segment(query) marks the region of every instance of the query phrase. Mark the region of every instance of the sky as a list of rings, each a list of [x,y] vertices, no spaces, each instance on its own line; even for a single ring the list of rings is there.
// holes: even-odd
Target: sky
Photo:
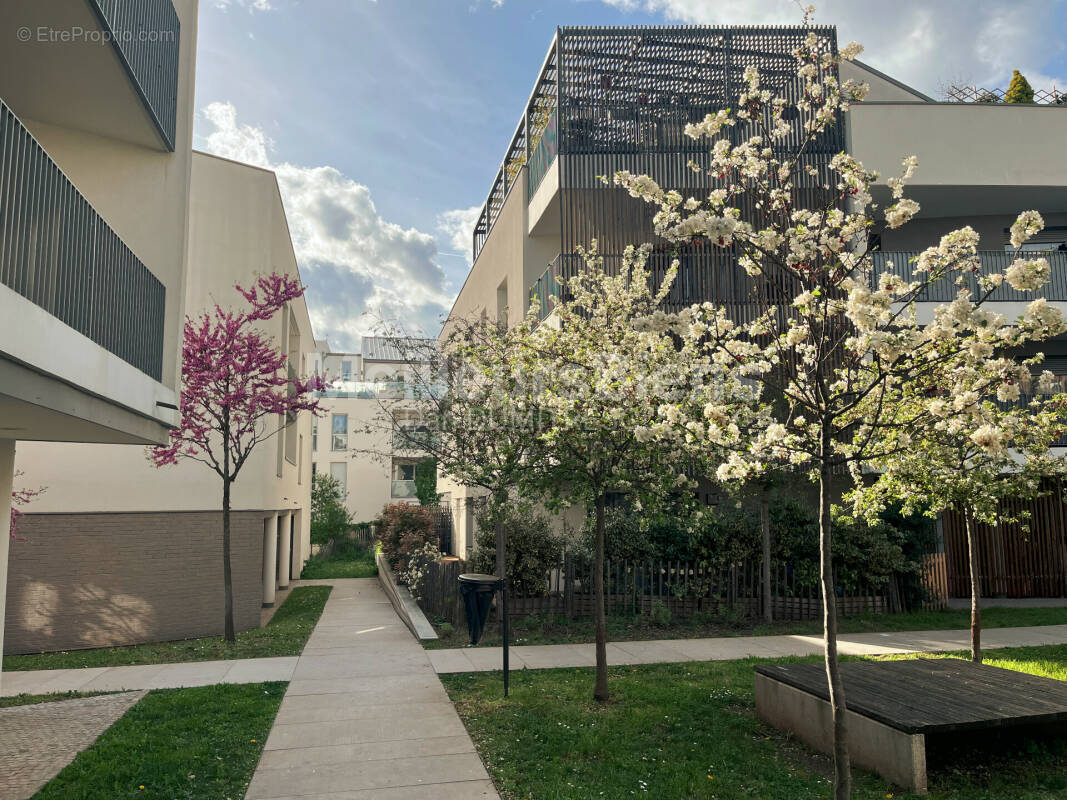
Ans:
[[[200,0],[194,148],[276,170],[317,338],[327,338],[334,350],[359,351],[360,338],[387,324],[435,336],[470,267],[471,228],[494,178],[557,26],[667,24],[799,24],[800,5],[792,0]],[[857,40],[866,47],[860,60],[935,97],[948,82],[1006,88],[1013,68],[1023,72],[1035,88],[1067,88],[1067,0],[827,0],[816,5],[815,22],[838,25],[839,41]]]

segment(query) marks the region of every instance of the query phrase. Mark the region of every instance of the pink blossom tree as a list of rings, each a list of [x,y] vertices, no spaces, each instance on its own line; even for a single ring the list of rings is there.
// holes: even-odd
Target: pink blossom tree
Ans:
[[[230,505],[232,485],[255,448],[286,428],[285,416],[302,411],[319,412],[320,406],[312,392],[323,387],[318,376],[307,380],[288,376],[286,354],[278,350],[259,325],[273,318],[287,303],[303,295],[304,289],[297,280],[285,275],[272,274],[258,279],[250,289],[235,287],[249,305],[242,311],[224,310],[219,305],[195,319],[187,317],[183,332],[180,420],[167,445],[152,448],[149,459],[158,467],[175,464],[182,458],[200,462],[212,468],[222,480],[223,540],[223,565],[225,596],[225,640],[235,642],[232,590]]]
[[[12,500],[10,512],[10,523],[9,532],[11,539],[17,540],[17,529],[19,521],[24,514],[19,508],[19,506],[24,506],[40,495],[44,493],[47,487],[40,487],[36,489],[24,488],[12,490]],[[20,471],[15,473],[15,479],[20,477],[24,474]]]

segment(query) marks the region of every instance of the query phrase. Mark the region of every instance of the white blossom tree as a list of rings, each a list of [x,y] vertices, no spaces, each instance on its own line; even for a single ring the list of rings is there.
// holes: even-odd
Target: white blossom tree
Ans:
[[[564,283],[565,290],[555,305],[555,319],[532,330],[526,338],[528,353],[517,366],[526,375],[532,403],[544,413],[538,437],[545,464],[538,486],[558,505],[584,503],[593,515],[595,535],[593,576],[595,604],[596,700],[608,701],[606,609],[604,596],[605,510],[610,494],[623,494],[636,509],[677,494],[691,494],[695,474],[687,474],[694,465],[685,448],[656,440],[651,431],[660,413],[697,402],[696,397],[714,393],[717,403],[741,404],[755,397],[754,387],[728,381],[732,376],[712,364],[708,376],[695,372],[689,347],[678,348],[662,326],[634,324],[638,320],[666,320],[659,308],[669,289],[678,265],[672,265],[659,288],[653,289],[646,265],[651,247],[628,248],[615,275],[606,273],[594,242],[591,251],[581,251],[585,267]],[[693,437],[704,435],[699,423],[694,424]]]
[[[663,442],[698,434],[713,448],[730,447],[732,455],[716,470],[719,480],[746,480],[772,466],[788,463],[808,472],[819,485],[820,575],[824,630],[824,655],[833,721],[836,798],[848,798],[851,790],[844,696],[838,661],[831,516],[833,478],[849,474],[858,479],[866,464],[895,456],[947,415],[973,421],[965,405],[944,404],[944,397],[986,397],[1018,373],[1018,364],[1002,353],[1064,331],[1062,315],[1042,299],[1034,300],[1020,319],[1011,322],[985,307],[996,286],[1005,279],[1016,288],[1034,288],[1048,279],[1047,261],[1018,259],[1005,276],[982,276],[976,231],[968,227],[951,232],[919,256],[912,279],[902,278],[891,264],[878,276],[867,248],[868,233],[875,224],[898,229],[919,211],[918,203],[903,194],[917,161],[907,157],[901,177],[888,179],[892,202],[879,210],[872,201],[871,188],[877,177],[847,152],[821,162],[813,155],[820,138],[867,89],[838,78],[838,62],[856,57],[862,48],[852,42],[836,53],[831,43],[812,32],[796,51],[799,92],[793,100],[762,87],[759,69],[748,66],[735,108],[723,109],[686,129],[690,137],[711,139],[706,194],[686,197],[648,177],[618,172],[615,183],[655,206],[656,234],[679,245],[700,238],[733,253],[750,278],[748,314],[739,320],[711,301],[646,323],[666,328],[730,374],[759,385],[775,412],[756,436],[741,436],[733,429],[728,409],[710,402],[703,407],[668,406],[648,431]],[[932,286],[945,280],[957,283],[958,297],[922,324],[916,305]],[[1017,247],[1042,226],[1038,213],[1026,212],[1013,227]],[[979,439],[996,434],[979,429],[968,431]],[[894,439],[879,435],[888,428],[898,432]]]
[[[918,436],[887,426],[879,428],[880,450],[892,455],[872,458],[869,465],[880,474],[873,485],[858,487],[850,494],[855,513],[874,520],[890,501],[899,503],[903,514],[921,513],[934,517],[943,511],[954,511],[962,517],[967,542],[971,600],[971,657],[974,662],[982,662],[979,555],[975,523],[995,525],[1027,521],[1011,514],[1002,504],[1005,500],[1031,499],[1041,493],[1041,479],[1063,473],[1063,462],[1049,453],[1064,428],[1063,399],[1054,376],[1046,370],[1037,382],[1038,393],[1023,406],[1013,405],[1021,401],[1020,387],[1031,384],[1028,365],[1022,364],[1017,375],[996,387],[996,402],[970,395],[953,398],[941,395],[927,405],[939,418]],[[961,405],[962,414],[949,415],[948,408]]]

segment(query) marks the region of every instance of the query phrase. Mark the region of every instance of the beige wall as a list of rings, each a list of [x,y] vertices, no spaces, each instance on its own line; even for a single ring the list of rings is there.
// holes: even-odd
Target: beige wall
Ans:
[[[244,302],[233,288],[234,283],[250,284],[256,275],[276,271],[298,276],[297,266],[274,173],[197,153],[193,155],[189,257],[192,268],[187,285],[187,303],[190,314],[207,308],[217,300],[224,307]],[[50,487],[31,508],[35,512],[138,512],[215,510],[221,506],[221,481],[209,467],[193,461],[155,470],[148,462],[143,448],[122,446],[33,442],[20,445],[16,463],[28,483]],[[284,435],[279,435],[258,446],[236,480],[232,500],[234,509],[263,511],[310,508],[311,415],[302,413],[294,427],[284,433],[302,443],[291,464],[284,456]],[[314,339],[305,303],[301,298],[267,324],[267,330],[279,347],[286,347],[286,331],[290,318],[299,332],[302,355],[314,350]],[[303,513],[298,541],[299,564],[310,554],[310,514]]]
[[[19,538],[11,543],[4,652],[9,654],[120,645],[221,634],[223,630],[223,587],[219,512],[197,513],[29,514],[20,523]],[[237,631],[258,627],[260,618],[263,529],[261,513],[238,513],[232,518],[234,613]]]

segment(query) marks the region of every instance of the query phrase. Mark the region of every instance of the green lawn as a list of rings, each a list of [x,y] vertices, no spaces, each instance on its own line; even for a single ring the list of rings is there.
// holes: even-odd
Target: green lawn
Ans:
[[[503,798],[548,800],[644,796],[674,800],[705,798],[777,800],[822,800],[830,796],[831,762],[760,722],[753,712],[753,660],[611,668],[612,703],[604,705],[592,701],[593,671],[587,668],[513,672],[510,699],[503,699],[499,672],[441,676]],[[937,800],[1042,800],[1067,797],[1067,738],[1049,741],[1007,739],[987,749],[952,754],[951,767],[930,770],[930,798]],[[1067,679],[1067,646],[995,650],[986,663]],[[855,798],[911,797],[874,775],[857,771]]]
[[[211,686],[150,692],[34,796],[36,800],[90,800],[132,798],[218,800],[243,798],[286,688],[285,682]]]
[[[10,707],[68,700],[113,693],[109,691],[84,692],[74,691],[46,694],[23,694],[0,697],[0,708]]]
[[[342,545],[332,555],[323,557],[314,556],[305,563],[300,579],[374,578],[378,573],[373,550],[351,542]]]
[[[821,621],[784,622],[771,625],[755,624],[750,620],[732,622],[717,618],[700,618],[672,620],[666,624],[656,624],[647,616],[610,616],[608,620],[608,638],[614,641],[710,637],[719,636],[791,634],[822,634]],[[841,617],[840,625],[842,633],[967,629],[970,625],[969,611],[945,610],[895,614],[869,614]],[[546,615],[513,619],[510,643],[519,645],[578,643],[594,641],[592,619],[570,620],[564,617]],[[983,611],[983,626],[987,628],[1067,624],[1067,608],[991,608]],[[465,623],[454,627],[439,622],[434,625],[440,639],[422,641],[427,649],[436,649],[469,646]],[[499,646],[501,642],[496,623],[491,621],[479,645]]]
[[[302,650],[322,611],[331,590],[329,586],[295,587],[266,626],[237,634],[235,643],[229,644],[221,637],[213,637],[99,649],[67,651],[37,654],[3,656],[4,671],[72,668],[219,660],[298,655]]]

